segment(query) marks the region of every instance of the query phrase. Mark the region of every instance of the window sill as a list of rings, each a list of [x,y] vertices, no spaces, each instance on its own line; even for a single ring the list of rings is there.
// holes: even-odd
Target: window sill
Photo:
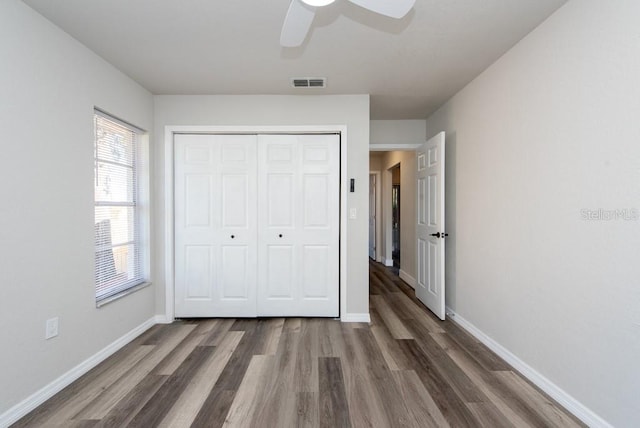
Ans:
[[[151,285],[151,282],[144,282],[114,295],[104,298],[96,302],[96,308],[99,308],[119,299],[128,295],[134,293]]]

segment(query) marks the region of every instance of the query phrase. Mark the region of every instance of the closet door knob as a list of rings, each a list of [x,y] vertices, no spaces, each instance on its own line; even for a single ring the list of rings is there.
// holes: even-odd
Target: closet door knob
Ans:
[[[278,237],[281,238],[283,237],[283,234],[279,234]]]
[[[233,239],[235,238],[235,235],[232,235],[230,236],[232,240]]]
[[[430,234],[430,236],[434,236],[435,237],[440,238],[440,232],[438,232],[434,234]]]

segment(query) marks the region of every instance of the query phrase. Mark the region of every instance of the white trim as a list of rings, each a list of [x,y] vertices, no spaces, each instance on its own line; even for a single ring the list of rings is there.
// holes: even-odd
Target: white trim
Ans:
[[[165,240],[165,319],[170,323],[175,319],[174,298],[174,266],[175,262],[174,255],[174,194],[173,190],[174,184],[174,141],[173,136],[174,132],[178,132],[180,127],[173,127],[165,126],[165,169],[164,173],[165,179],[165,207],[164,211],[165,215],[165,230],[164,232]]]
[[[169,321],[165,315],[163,314],[159,315],[156,315],[154,318],[155,324],[170,324],[174,321]]]
[[[391,167],[383,170],[382,175],[382,188],[381,203],[382,219],[381,232],[384,237],[383,257],[385,258],[385,266],[393,266],[393,260],[392,256],[393,252],[392,217],[392,174],[391,169],[401,163],[398,163]]]
[[[416,285],[416,279],[401,269],[399,271],[399,277],[409,285],[413,288],[415,289]]]
[[[297,133],[315,134],[324,133],[340,133],[340,259],[339,263],[340,279],[340,317],[349,316],[346,312],[347,304],[347,295],[346,290],[348,265],[347,260],[347,179],[347,156],[348,138],[346,125],[274,126],[198,126],[182,125],[178,126],[165,126],[165,237],[165,320],[168,324],[175,319],[174,296],[174,213],[174,142],[173,135],[179,133],[258,134]]]
[[[370,144],[369,149],[371,151],[410,151],[419,149],[423,143],[400,144],[386,143],[377,143],[375,144]]]
[[[156,322],[157,316],[155,316],[142,323],[95,354],[71,369],[50,383],[9,409],[4,413],[0,415],[0,427],[8,426],[14,423],[76,380],[103,361],[109,357],[157,323]]]
[[[370,314],[368,313],[343,313],[340,318],[341,322],[346,323],[359,322],[370,323]]]
[[[451,308],[447,307],[446,312],[449,319],[457,324],[476,338],[523,375],[564,407],[583,422],[592,428],[613,428],[613,426],[606,421],[569,394],[512,353],[461,316],[454,312]]]
[[[373,171],[369,171],[369,177],[374,176],[376,181],[376,192],[375,196],[376,200],[375,207],[374,206],[375,211],[374,215],[376,224],[374,225],[375,231],[375,250],[373,253],[374,257],[373,260],[380,261],[380,257],[382,244],[382,223],[381,219],[382,215],[382,173],[377,170]]]

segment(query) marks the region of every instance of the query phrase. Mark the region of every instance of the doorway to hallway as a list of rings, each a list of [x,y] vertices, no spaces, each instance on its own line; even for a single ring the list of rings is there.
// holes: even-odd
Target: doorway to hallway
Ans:
[[[391,203],[392,231],[392,258],[394,270],[397,274],[401,266],[401,199],[401,178],[400,163],[391,169],[392,182]]]

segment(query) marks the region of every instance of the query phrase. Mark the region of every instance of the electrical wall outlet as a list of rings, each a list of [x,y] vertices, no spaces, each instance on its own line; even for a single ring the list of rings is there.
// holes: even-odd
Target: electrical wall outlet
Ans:
[[[58,335],[59,318],[57,317],[53,317],[55,318],[48,319],[46,322],[46,326],[45,339],[50,339]]]

